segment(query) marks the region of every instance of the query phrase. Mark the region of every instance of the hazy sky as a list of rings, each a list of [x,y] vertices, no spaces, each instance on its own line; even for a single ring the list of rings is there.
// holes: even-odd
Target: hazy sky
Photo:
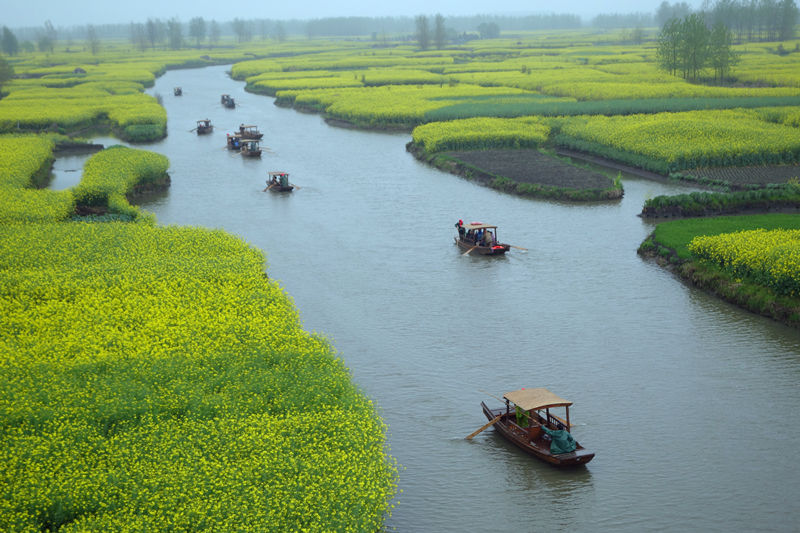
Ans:
[[[492,2],[473,0],[401,0],[397,2],[374,0],[254,0],[247,1],[168,0],[0,0],[0,26],[18,27],[41,26],[48,18],[56,27],[91,24],[142,22],[151,17],[165,19],[175,17],[182,21],[198,16],[225,22],[234,18],[303,19],[337,16],[409,16],[440,13],[446,17],[450,15],[561,13],[578,14],[588,19],[599,13],[654,12],[662,0],[610,0],[603,2],[584,0],[563,0],[555,2],[545,2],[534,0],[503,0]],[[689,5],[697,7],[699,0],[688,0]]]

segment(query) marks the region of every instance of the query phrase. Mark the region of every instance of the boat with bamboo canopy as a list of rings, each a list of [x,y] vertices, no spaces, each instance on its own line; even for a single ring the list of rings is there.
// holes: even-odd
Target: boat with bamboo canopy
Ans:
[[[572,427],[569,415],[569,408],[573,402],[564,399],[544,388],[525,388],[503,394],[505,406],[500,408],[490,408],[481,401],[483,412],[489,421],[480,431],[492,425],[504,437],[528,453],[556,466],[574,466],[586,464],[594,458],[594,453],[587,450],[576,441],[569,432]],[[563,417],[558,416],[550,411],[563,408],[565,412]]]
[[[474,251],[478,254],[483,255],[501,255],[506,253],[511,246],[497,241],[497,226],[478,222],[472,222],[466,225],[460,220],[455,225],[457,232],[455,238],[455,242],[461,250],[465,250],[464,256]]]

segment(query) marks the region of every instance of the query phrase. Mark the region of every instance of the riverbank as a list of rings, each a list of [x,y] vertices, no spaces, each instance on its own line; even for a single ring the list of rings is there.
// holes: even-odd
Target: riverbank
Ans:
[[[689,284],[746,310],[795,328],[800,328],[800,297],[790,297],[778,294],[768,287],[745,278],[735,276],[724,269],[696,258],[689,252],[688,245],[695,236],[728,233],[759,228],[770,229],[800,229],[800,219],[794,215],[776,214],[755,214],[751,215],[718,217],[709,219],[692,218],[661,223],[640,245],[637,252],[642,257],[655,262]]]

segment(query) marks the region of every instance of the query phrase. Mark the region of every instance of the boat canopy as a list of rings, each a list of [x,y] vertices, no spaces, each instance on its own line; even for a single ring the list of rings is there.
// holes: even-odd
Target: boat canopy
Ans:
[[[486,224],[473,222],[474,223],[464,224],[463,227],[467,230],[492,229],[496,229],[497,227],[498,226]]]
[[[552,407],[568,406],[572,405],[572,402],[559,397],[545,388],[524,388],[522,389],[505,393],[503,397],[526,411],[535,410]]]
[[[288,173],[287,172],[279,171],[269,171],[268,174],[270,176],[276,176],[287,175],[288,177]]]

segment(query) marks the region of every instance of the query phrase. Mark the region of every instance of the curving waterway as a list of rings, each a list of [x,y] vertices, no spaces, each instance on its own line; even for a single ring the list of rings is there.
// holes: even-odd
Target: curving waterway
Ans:
[[[268,272],[294,298],[305,328],[328,336],[367,395],[374,399],[387,425],[391,453],[401,465],[400,489],[386,529],[404,532],[523,531],[796,531],[800,522],[800,469],[792,452],[800,437],[800,336],[798,332],[736,308],[692,288],[635,253],[638,245],[654,228],[636,216],[646,198],[688,189],[624,175],[625,198],[619,202],[578,206],[509,196],[427,167],[404,151],[410,135],[354,131],[327,126],[321,117],[275,107],[272,98],[249,94],[226,74],[227,66],[167,72],[151,91],[163,95],[170,135],[160,143],[143,146],[170,157],[171,189],[142,203],[161,223],[223,228],[267,253]],[[479,404],[514,388],[544,386],[575,402],[571,414],[576,438],[597,456],[584,470],[561,471],[525,455],[489,429],[470,442],[463,438],[485,423]],[[496,222],[501,240],[524,248],[499,258],[463,256],[452,243],[455,220]],[[224,149],[225,137],[241,123],[258,124],[268,150],[260,160],[247,160]],[[263,192],[267,170],[285,170],[301,189],[286,195]],[[197,119],[210,118],[217,129],[207,137],[190,133]],[[232,111],[218,104],[221,93],[230,93],[240,105]],[[183,97],[172,96],[173,86],[183,87]]]

